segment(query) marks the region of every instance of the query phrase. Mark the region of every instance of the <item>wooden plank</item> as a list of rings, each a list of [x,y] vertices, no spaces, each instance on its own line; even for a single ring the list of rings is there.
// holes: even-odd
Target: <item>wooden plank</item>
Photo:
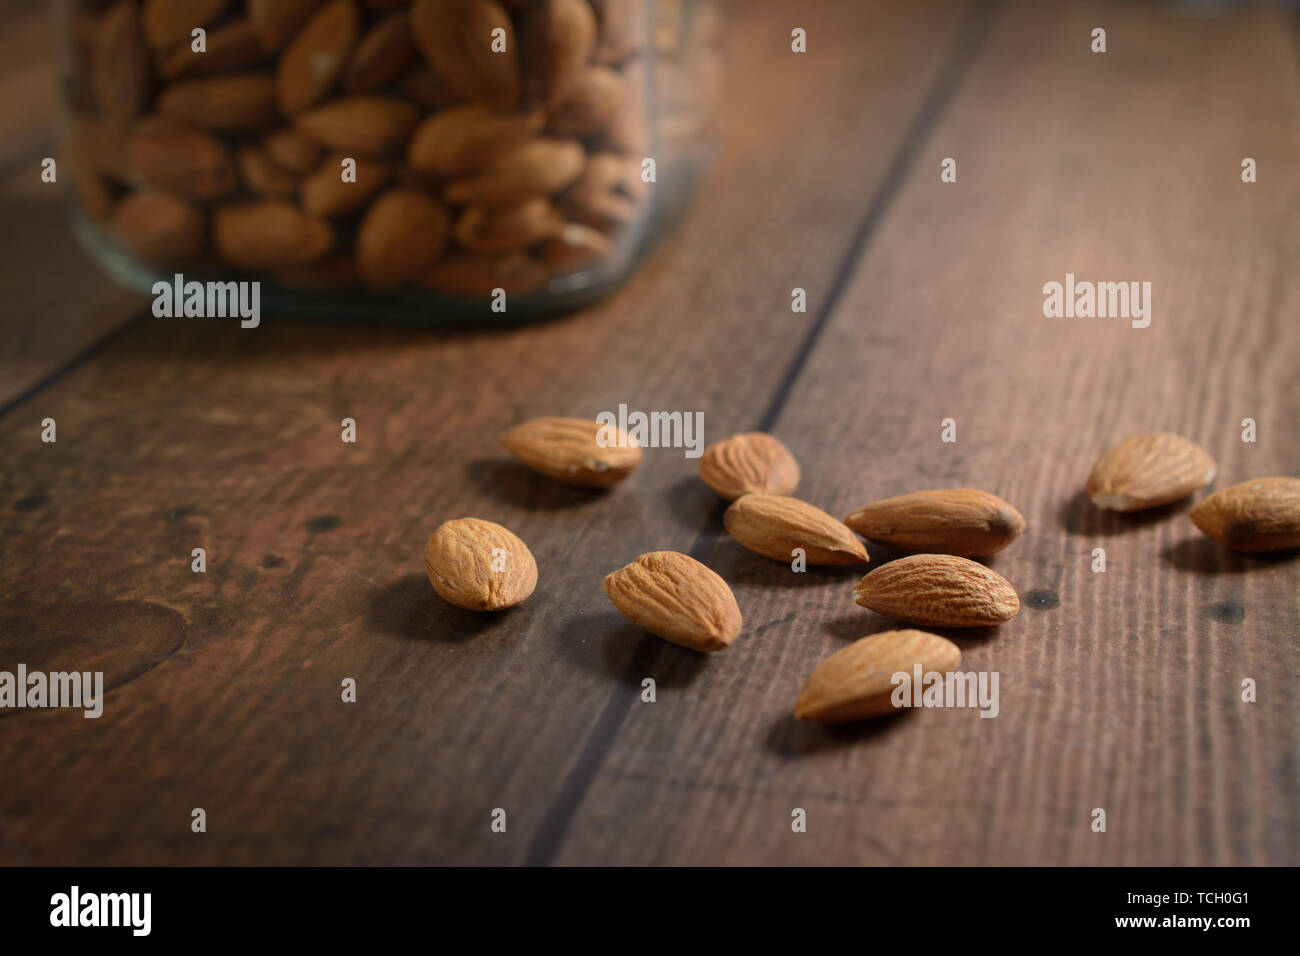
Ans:
[[[146,320],[0,419],[6,458],[0,481],[1,662],[98,661],[116,687],[97,722],[66,712],[0,716],[11,785],[0,796],[10,855],[33,862],[521,862],[558,851],[555,810],[612,701],[635,692],[623,679],[647,666],[668,685],[691,669],[612,614],[598,584],[604,573],[648,549],[691,547],[717,505],[676,451],[655,452],[628,485],[602,496],[556,488],[503,461],[494,435],[531,414],[587,414],[615,407],[704,410],[712,428],[766,406],[817,315],[789,313],[791,287],[828,287],[960,23],[956,4],[811,5],[799,15],[818,45],[816,55],[790,55],[788,9],[775,1],[734,6],[729,27],[733,56],[721,118],[724,148],[688,222],[612,300],[569,320],[504,333],[454,335],[267,322],[254,333],[202,321]],[[459,613],[435,598],[422,575],[422,541],[440,520],[467,513],[502,520],[530,543],[543,571],[537,594],[526,606],[494,618]],[[360,423],[357,446],[339,443],[337,422],[346,415]],[[508,808],[508,837],[493,836],[487,827],[493,807]],[[209,831],[199,838],[188,831],[192,807],[208,811]],[[341,678],[358,679],[359,703],[339,703]],[[40,444],[38,422],[57,418],[59,443]],[[207,575],[190,574],[190,548],[209,552]]]
[[[1220,485],[1298,468],[1300,280],[1296,279],[1300,96],[1293,33],[1283,13],[1263,8],[1212,21],[1169,19],[1152,6],[1021,4],[1006,8],[960,97],[932,134],[773,424],[805,465],[801,495],[841,516],[866,501],[923,487],[971,485],[997,491],[1025,511],[1029,533],[990,563],[1029,599],[1018,618],[994,631],[959,638],[966,669],[1000,672],[1000,714],[985,721],[969,711],[933,711],[842,731],[794,723],[789,710],[814,664],[852,639],[897,625],[851,603],[852,570],[803,575],[743,551],[714,524],[696,552],[734,585],[749,626],[739,645],[663,689],[656,705],[631,706],[556,857],[561,863],[1292,864],[1300,863],[1296,643],[1300,564],[1295,553],[1260,559],[1230,555],[1198,535],[1180,505],[1134,520],[1099,513],[1079,494],[1094,457],[1114,439],[1166,427],[1202,442],[1220,462]],[[1045,319],[1042,286],[1070,272],[1085,280],[1151,280],[1154,313],[1149,329],[1118,319]],[[1091,55],[1087,40],[1095,25],[1108,27],[1109,53]],[[1259,161],[1259,183],[1240,182],[1241,157]],[[958,159],[958,183],[939,182],[942,158]],[[1258,421],[1259,443],[1241,443],[1241,419]],[[1258,681],[1258,703],[1240,702],[1242,678]],[[940,442],[941,420],[957,419],[958,442]],[[791,833],[791,810],[807,810],[807,834]],[[1107,809],[1107,833],[1090,830],[1094,807]],[[1094,547],[1108,552],[1107,573],[1091,572]],[[754,420],[743,415],[716,424],[742,430]]]

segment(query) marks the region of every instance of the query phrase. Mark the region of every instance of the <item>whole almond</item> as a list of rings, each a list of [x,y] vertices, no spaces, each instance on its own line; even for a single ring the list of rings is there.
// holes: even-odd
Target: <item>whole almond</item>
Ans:
[[[331,0],[311,16],[280,56],[276,73],[276,96],[281,113],[295,113],[317,102],[329,92],[342,73],[348,58],[360,35],[361,17],[354,0]]]
[[[455,205],[473,204],[493,206],[517,203],[534,198],[552,195],[570,185],[580,176],[585,164],[585,155],[581,145],[573,141],[537,138],[499,156],[477,176],[449,183],[445,194],[448,201]]]
[[[794,712],[796,719],[833,723],[846,722],[898,712],[891,700],[895,687],[892,675],[901,672],[911,676],[918,665],[923,673],[935,672],[946,675],[960,664],[961,651],[954,643],[940,636],[921,631],[908,629],[882,632],[859,639],[820,662],[803,686],[796,703]]]
[[[548,132],[561,136],[581,138],[599,135],[610,126],[619,110],[624,106],[626,95],[624,82],[617,72],[606,67],[592,67],[583,71],[574,81],[563,98],[553,110],[547,126]]]
[[[450,217],[442,205],[428,193],[397,187],[382,194],[369,209],[361,224],[356,241],[357,269],[361,279],[373,288],[382,288],[417,278],[428,270],[444,249],[450,229]]]
[[[214,215],[214,242],[218,252],[229,264],[252,271],[271,270],[308,263],[325,255],[332,247],[333,235],[329,224],[304,212],[293,204],[276,199],[253,203],[228,206],[217,209]]]
[[[263,145],[268,155],[280,166],[292,172],[304,174],[313,172],[321,162],[322,148],[299,131],[289,128],[284,128],[268,134],[263,138]],[[335,171],[341,169],[336,162]]]
[[[149,61],[138,11],[132,0],[121,0],[101,16],[90,55],[91,88],[100,111],[107,119],[120,123],[133,119],[142,112],[150,91]]]
[[[165,191],[145,188],[128,194],[115,208],[108,222],[109,227],[135,255],[147,263],[155,265],[169,265],[182,263],[197,255],[203,246],[205,230],[205,218],[201,210],[182,199]]]
[[[298,178],[292,173],[278,166],[262,148],[247,145],[240,147],[236,157],[241,177],[248,191],[258,197],[287,199],[295,197],[298,190]]]
[[[538,0],[522,10],[520,31],[521,57],[525,79],[525,94],[530,103],[551,104],[561,99],[568,93],[590,57],[595,46],[597,30],[595,15],[587,0]]]
[[[264,48],[272,52],[277,51],[294,36],[311,15],[322,0],[248,0],[247,5],[249,18]]]
[[[129,161],[133,176],[142,181],[168,190],[186,198],[202,201],[218,198],[232,192],[238,184],[235,166],[228,149],[221,141],[207,134],[158,117],[146,117],[134,126],[128,145]]]
[[[967,627],[995,625],[1011,619],[1019,610],[1018,594],[1008,581],[987,567],[963,557],[939,554],[919,554],[889,562],[869,573],[855,586],[854,599],[857,604],[898,620],[921,625],[945,627]]]
[[[343,160],[348,158],[339,153],[328,155],[317,170],[301,183],[300,197],[304,209],[313,215],[331,217],[348,215],[363,208],[377,192],[392,179],[392,166],[388,163],[359,157],[355,158],[355,180],[342,180]]]
[[[518,56],[512,22],[504,8],[493,0],[415,0],[411,10],[411,25],[416,44],[424,56],[453,87],[471,101],[499,110],[511,110],[519,101],[519,79]],[[494,31],[502,31],[504,49],[499,52],[493,51]]]
[[[439,526],[427,540],[425,558],[427,575],[437,593],[451,604],[472,611],[493,611],[515,606],[530,596],[536,586],[538,571],[535,559],[523,541],[503,526],[478,518],[462,518],[448,521]]]
[[[207,26],[226,7],[228,0],[144,0],[142,15],[145,34],[151,46],[158,49],[167,49],[182,43],[190,43],[192,29]]]
[[[1184,498],[1213,481],[1216,473],[1215,461],[1201,447],[1182,437],[1168,432],[1155,432],[1131,437],[1104,452],[1094,465],[1087,481],[1086,492],[1097,507],[1122,512],[1138,511],[1170,503]]]
[[[456,222],[455,237],[460,246],[474,253],[494,254],[521,249],[533,244],[556,232],[560,228],[561,220],[553,205],[545,198],[536,198],[512,206],[494,207],[471,207],[465,210]]]
[[[543,242],[538,252],[538,257],[543,265],[558,273],[575,271],[605,261],[613,251],[613,242],[601,232],[579,223],[565,223]]]
[[[432,177],[464,176],[477,172],[494,159],[521,146],[542,126],[543,116],[539,113],[503,114],[479,106],[467,105],[443,110],[435,113],[422,122],[413,135],[408,153],[409,164],[415,169]]]
[[[466,253],[452,253],[443,257],[419,284],[435,291],[458,296],[475,296],[492,294],[498,287],[512,294],[530,291],[546,281],[547,273],[535,259],[522,251],[491,256]]]
[[[734,499],[749,493],[763,493],[782,496],[791,495],[800,481],[800,470],[797,460],[784,444],[769,434],[761,432],[736,434],[706,446],[699,462],[699,476],[708,486],[725,498]]]
[[[975,489],[954,489],[913,492],[884,499],[857,510],[844,519],[844,523],[862,536],[910,553],[939,553],[970,557],[988,556],[1004,548],[1023,532],[1026,522],[1017,509],[996,495]]]
[[[530,420],[509,429],[499,438],[509,452],[522,463],[546,475],[569,484],[588,487],[609,486],[625,478],[642,462],[642,450],[632,437],[615,426],[578,418],[544,417]]]
[[[384,17],[372,26],[357,45],[345,70],[343,84],[348,91],[356,93],[374,92],[403,76],[420,57],[411,35],[409,11],[399,10]]]
[[[205,51],[195,51],[190,43],[183,43],[164,57],[159,66],[159,71],[167,80],[188,76],[209,75],[247,69],[262,62],[267,56],[249,20],[243,19],[208,30]]]
[[[1281,550],[1300,546],[1300,478],[1278,476],[1253,479],[1217,491],[1196,505],[1190,512],[1190,519],[1203,533],[1224,546],[1240,552],[1253,553]]]
[[[259,73],[239,73],[220,76],[182,80],[165,88],[158,98],[158,110],[164,116],[190,126],[216,132],[246,132],[266,129],[276,122],[276,111],[273,78]]]
[[[840,565],[866,563],[869,559],[865,547],[844,524],[812,505],[794,498],[764,493],[750,493],[737,498],[724,514],[724,524],[728,532],[743,546],[764,556],[783,562],[792,562],[794,549],[803,549],[808,565]]]
[[[407,141],[418,120],[418,110],[405,101],[383,96],[357,95],[338,99],[299,114],[296,118],[297,128],[323,146],[361,156],[382,158],[399,150]]]
[[[662,639],[694,650],[708,652],[722,650],[730,645],[742,628],[742,617],[732,592],[724,580],[706,566],[685,554],[669,551],[658,551],[642,555],[631,563],[605,577],[603,584],[606,595],[625,618]]]

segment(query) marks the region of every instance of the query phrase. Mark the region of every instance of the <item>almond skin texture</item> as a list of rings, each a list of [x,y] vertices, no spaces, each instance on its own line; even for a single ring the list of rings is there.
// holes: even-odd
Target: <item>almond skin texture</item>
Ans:
[[[1020,606],[1018,596],[1010,583],[989,568],[965,558],[939,554],[920,554],[890,562],[869,573],[854,588],[854,599],[857,604],[901,621],[927,626],[950,627],[992,626],[1007,621],[1017,614]]]
[[[594,421],[572,418],[544,417],[527,421],[508,430],[501,435],[501,442],[516,459],[535,470],[565,483],[586,487],[598,487],[611,485],[623,479],[639,465],[642,459],[642,450],[626,433],[613,426],[606,426]],[[599,441],[602,434],[614,445],[602,446]]]
[[[860,535],[909,553],[938,553],[969,557],[984,557],[1003,549],[1024,531],[1024,517],[1010,504],[993,494],[973,489],[949,489],[914,492],[884,499],[857,510],[844,519],[844,523]]]
[[[1169,431],[1134,436],[1107,450],[1095,463],[1086,484],[1086,491],[1096,507],[1122,512],[1132,512],[1156,507],[1183,499],[1213,481],[1216,473],[1215,461],[1201,447]]]
[[[1217,491],[1191,509],[1190,519],[1202,532],[1223,546],[1240,552],[1257,553],[1300,547],[1300,479],[1277,476],[1250,480]]]
[[[796,459],[786,446],[773,436],[759,431],[734,435],[709,445],[700,458],[699,473],[702,480],[725,499],[733,500],[745,494],[758,493],[787,496],[793,493],[800,479],[800,469]]]
[[[844,524],[814,506],[794,498],[760,493],[751,493],[736,499],[724,514],[724,523],[727,531],[743,546],[766,557],[789,563],[794,559],[793,550],[799,547],[805,551],[807,563],[815,565],[844,565],[866,563],[869,559],[865,547]]]
[[[949,673],[957,667],[961,658],[960,649],[952,642],[940,636],[917,630],[894,630],[867,636],[841,649],[820,663],[806,681],[798,697],[794,712],[796,719],[833,723],[848,722],[896,712],[905,708],[895,708],[891,699],[895,687],[892,678],[895,673],[904,672],[910,676],[917,664],[924,672]]]
[[[450,603],[470,611],[493,611],[515,606],[530,596],[536,586],[538,571],[534,558],[523,541],[503,526],[479,518],[462,518],[445,522],[436,529],[427,541],[425,560],[428,577],[437,593]]]
[[[511,110],[519,100],[520,86],[517,45],[511,20],[504,8],[493,0],[416,0],[411,9],[411,25],[416,45],[425,57],[450,84],[464,96],[483,105],[500,110]],[[493,30],[504,30],[505,47],[503,52],[493,52]]]
[[[741,630],[742,618],[733,594],[724,580],[709,568],[687,555],[669,551],[659,551],[642,555],[632,563],[604,577],[604,589],[611,602],[627,619],[664,640],[698,651],[719,651],[729,646]]]

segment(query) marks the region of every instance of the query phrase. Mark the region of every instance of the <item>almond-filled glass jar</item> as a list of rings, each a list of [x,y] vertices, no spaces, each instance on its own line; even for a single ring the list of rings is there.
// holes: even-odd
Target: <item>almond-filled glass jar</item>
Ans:
[[[712,0],[59,0],[62,165],[77,233],[99,262],[119,280],[147,292],[159,281],[259,281],[263,310],[422,324],[512,322],[574,308],[608,291],[634,267],[651,238],[679,213],[710,150],[708,117],[719,76],[720,24]]]

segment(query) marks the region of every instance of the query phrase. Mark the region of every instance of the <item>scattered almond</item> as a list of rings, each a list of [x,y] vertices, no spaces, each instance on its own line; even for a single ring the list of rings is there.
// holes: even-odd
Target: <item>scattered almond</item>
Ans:
[[[960,649],[952,642],[940,636],[911,629],[882,632],[862,638],[836,652],[821,662],[805,682],[795,705],[795,719],[833,723],[848,722],[896,712],[891,699],[894,689],[893,675],[902,671],[910,676],[918,664],[923,672],[949,673],[957,667],[961,658]]]
[[[303,208],[313,215],[331,217],[348,215],[362,209],[379,190],[392,179],[392,166],[388,163],[355,156],[355,181],[344,182],[341,176],[344,154],[338,153],[327,156],[318,170],[303,180],[300,193]]]
[[[782,496],[791,495],[800,481],[800,470],[797,460],[784,444],[769,434],[761,432],[735,434],[706,446],[699,462],[699,475],[708,486],[725,498],[734,499],[749,493],[764,493]]]
[[[662,639],[698,651],[717,651],[727,648],[741,631],[742,618],[733,594],[724,580],[706,566],[685,554],[669,551],[658,551],[643,555],[624,567],[607,575],[604,580],[605,594],[624,617]]]
[[[167,87],[158,97],[158,111],[165,116],[187,125],[214,132],[245,132],[261,130],[274,125],[276,118],[274,82],[271,77],[258,73],[236,73],[219,76],[183,80]]]
[[[520,39],[527,86],[525,91],[528,101],[533,103],[552,104],[567,95],[590,57],[596,42],[597,26],[594,12],[586,0],[537,0],[522,11]]]
[[[582,145],[572,141],[537,138],[499,156],[474,177],[449,183],[445,194],[448,202],[455,205],[477,204],[490,206],[511,204],[556,193],[573,183],[581,174],[586,161]]]
[[[1190,519],[1202,532],[1222,545],[1236,551],[1251,553],[1281,550],[1300,546],[1300,479],[1280,476],[1253,479],[1217,491],[1196,505],[1190,513]]]
[[[483,167],[496,158],[517,148],[527,141],[542,125],[542,115],[537,113],[503,114],[478,106],[468,105],[446,109],[432,115],[422,122],[412,138],[409,150],[409,162],[414,169],[434,177],[448,177],[468,175]]]
[[[433,532],[426,544],[425,561],[428,577],[437,593],[452,604],[471,611],[494,611],[518,605],[531,595],[536,585],[538,573],[535,559],[523,541],[504,526],[478,518],[462,518],[445,522]]]
[[[347,66],[343,81],[346,89],[354,93],[375,92],[404,75],[419,57],[411,35],[409,11],[397,10],[377,22],[359,42]]]
[[[359,39],[361,24],[360,14],[354,0],[330,0],[311,17],[280,56],[276,74],[276,97],[281,112],[287,114],[295,113],[317,102],[329,92],[342,73],[352,49]]]
[[[616,427],[584,419],[552,417],[531,419],[501,434],[501,442],[516,459],[537,471],[568,484],[591,487],[612,485],[628,476],[642,461],[642,450],[629,435]]]
[[[997,496],[979,489],[954,489],[914,492],[884,499],[857,510],[844,519],[844,523],[862,536],[910,553],[939,553],[970,557],[988,556],[1004,548],[1023,532],[1026,522],[1016,508]]]
[[[803,549],[808,565],[840,565],[864,563],[869,560],[865,547],[844,524],[812,505],[794,498],[764,493],[750,493],[736,499],[723,515],[726,529],[740,544],[757,553],[779,561],[792,562],[794,549]]]
[[[1097,507],[1122,512],[1130,512],[1156,507],[1185,498],[1214,480],[1217,465],[1207,452],[1187,439],[1169,432],[1155,432],[1134,436],[1107,450],[1095,463],[1086,484],[1086,492]]]
[[[941,554],[918,554],[887,563],[869,573],[855,586],[854,599],[857,604],[898,620],[921,625],[944,627],[970,627],[995,625],[1011,619],[1020,611],[1018,595],[1010,583],[989,568],[966,558]]]

